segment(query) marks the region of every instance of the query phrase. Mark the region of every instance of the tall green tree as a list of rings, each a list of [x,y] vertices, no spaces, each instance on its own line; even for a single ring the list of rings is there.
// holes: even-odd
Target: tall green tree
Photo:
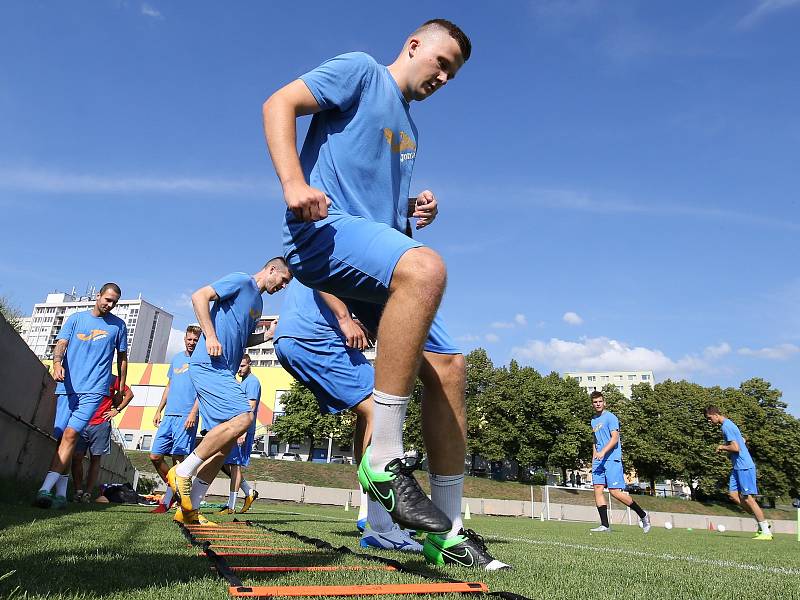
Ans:
[[[21,309],[6,296],[0,296],[0,312],[8,323],[14,328],[16,332],[22,334],[22,320],[24,316]]]
[[[272,426],[272,431],[284,441],[292,443],[301,443],[307,440],[311,449],[307,460],[311,460],[316,440],[325,439],[336,432],[337,426],[336,416],[320,413],[319,406],[313,394],[299,382],[295,381],[288,392],[282,398],[285,414],[278,418]]]

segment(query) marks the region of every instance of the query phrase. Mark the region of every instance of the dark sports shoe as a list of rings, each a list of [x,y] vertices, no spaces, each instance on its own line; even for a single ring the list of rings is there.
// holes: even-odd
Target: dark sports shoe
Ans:
[[[34,501],[34,505],[40,508],[49,509],[53,505],[54,495],[50,492],[42,490],[39,490]]]
[[[405,459],[393,459],[382,472],[372,470],[369,463],[370,450],[369,446],[364,453],[358,471],[359,481],[363,489],[374,500],[384,506],[394,522],[404,528],[435,533],[448,532],[452,527],[451,521],[442,511],[437,508],[423,491],[412,474],[417,467],[418,459],[410,463]]]
[[[464,567],[475,568],[491,571],[511,568],[511,566],[493,558],[489,553],[483,538],[471,529],[461,529],[458,535],[448,539],[440,535],[428,534],[423,545],[423,553],[427,562],[436,565],[456,565]]]

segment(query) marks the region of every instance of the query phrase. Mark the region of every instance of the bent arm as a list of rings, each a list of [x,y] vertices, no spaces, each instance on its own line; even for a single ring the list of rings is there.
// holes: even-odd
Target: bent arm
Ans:
[[[206,338],[207,342],[211,340],[217,340],[216,332],[211,319],[209,304],[219,298],[213,287],[209,286],[204,286],[193,293],[191,297],[192,305],[199,324]]]
[[[723,451],[731,453],[737,453],[741,450],[738,444],[735,440],[726,444],[718,445],[718,451]]]
[[[59,339],[56,344],[53,356],[53,378],[59,382],[63,382],[65,375],[63,365],[63,361],[66,351],[69,342],[65,339]]]
[[[600,453],[602,457],[605,457],[610,450],[616,446],[619,440],[619,431],[615,430],[611,432],[609,442],[601,449]]]
[[[125,390],[126,386],[126,382],[128,363],[127,352],[117,352],[117,362],[119,385],[119,390]],[[123,394],[121,391],[120,395],[122,398]]]

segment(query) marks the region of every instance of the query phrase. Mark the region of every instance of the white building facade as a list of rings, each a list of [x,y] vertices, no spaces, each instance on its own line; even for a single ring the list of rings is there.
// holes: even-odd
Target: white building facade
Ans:
[[[583,389],[590,393],[594,391],[601,391],[606,385],[612,385],[626,397],[630,399],[633,384],[648,383],[651,387],[655,384],[653,371],[594,371],[592,372],[566,372],[565,376],[576,380]]]
[[[112,312],[124,321],[128,330],[128,362],[164,362],[173,319],[173,315],[139,297],[133,300],[120,300]],[[45,302],[36,304],[27,326],[27,331],[23,336],[27,344],[40,359],[50,359],[55,348],[56,337],[67,318],[74,313],[92,309],[95,304],[95,293],[80,297],[68,293],[52,293],[47,296]]]

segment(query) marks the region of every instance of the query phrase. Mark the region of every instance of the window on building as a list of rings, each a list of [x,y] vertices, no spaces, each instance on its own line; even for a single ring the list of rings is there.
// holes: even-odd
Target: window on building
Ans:
[[[643,374],[641,377],[642,380],[645,381],[646,381],[650,379],[650,375],[648,374]]]
[[[587,381],[596,381],[596,376],[592,375],[588,375],[590,376],[587,376]]]
[[[636,379],[636,375],[629,374],[627,378],[628,378],[629,381],[635,380]]]
[[[572,376],[572,378],[579,382],[583,381],[582,380],[582,377],[580,376]]]
[[[602,375],[604,376],[600,376],[600,380],[603,381],[609,381],[609,376],[607,375]]]
[[[623,380],[623,376],[621,375],[616,375],[614,380],[621,381]]]

